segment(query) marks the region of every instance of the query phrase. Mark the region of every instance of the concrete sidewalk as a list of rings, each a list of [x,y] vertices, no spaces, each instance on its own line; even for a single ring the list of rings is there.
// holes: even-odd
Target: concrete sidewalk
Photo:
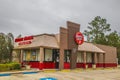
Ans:
[[[40,78],[49,77],[53,77],[58,79],[59,80],[120,80],[120,69],[113,69],[107,68],[109,69],[99,70],[87,70],[89,69],[85,70],[78,69],[74,70],[63,71],[49,72],[41,72],[34,74],[14,74],[10,76],[6,76],[0,77],[0,80],[39,80]]]
[[[0,74],[21,74],[25,72],[48,72],[46,73],[53,72],[58,72],[56,71],[64,72],[77,71],[84,71],[97,70],[108,70],[112,69],[110,70],[115,69],[120,69],[120,68],[97,68],[95,69],[91,68],[85,69],[81,68],[78,68],[74,69],[70,70],[72,69],[65,69],[61,70],[57,69],[42,69],[44,70],[34,69],[24,70],[20,70],[16,71],[18,70],[14,71],[10,71],[0,72]]]

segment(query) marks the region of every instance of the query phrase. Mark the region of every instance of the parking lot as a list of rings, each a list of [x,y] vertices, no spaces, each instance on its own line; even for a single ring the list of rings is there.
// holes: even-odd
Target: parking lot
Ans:
[[[53,77],[58,79],[56,80],[120,80],[120,69],[111,69],[97,70],[81,70],[77,69],[75,70],[67,71],[63,71],[49,72],[41,72],[34,74],[16,74],[9,76],[0,77],[0,80],[39,80],[40,78],[47,77]]]

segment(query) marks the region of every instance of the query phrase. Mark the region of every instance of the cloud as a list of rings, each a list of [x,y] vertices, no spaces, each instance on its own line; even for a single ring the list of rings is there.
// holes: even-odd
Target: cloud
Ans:
[[[111,25],[111,28],[114,30],[120,31],[119,29],[120,21],[120,13],[119,9],[120,5],[119,6],[120,2],[119,0],[79,0],[71,1],[73,0],[0,0],[0,32],[4,32],[6,33],[11,32],[16,36],[20,34],[25,35],[31,35],[45,33],[58,33],[59,31],[59,27],[62,26],[66,26],[66,22],[67,20],[79,23],[80,25],[81,23],[81,31],[83,32],[87,27],[89,22],[96,16],[100,16],[107,19],[108,23],[112,24]]]

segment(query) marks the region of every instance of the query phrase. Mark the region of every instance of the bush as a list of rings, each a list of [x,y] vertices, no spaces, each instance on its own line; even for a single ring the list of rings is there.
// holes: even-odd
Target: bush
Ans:
[[[9,70],[9,66],[5,64],[0,64],[0,71],[8,71]]]
[[[12,68],[15,70],[17,70],[21,69],[21,67],[20,63],[10,63],[12,64]]]
[[[6,71],[13,70],[17,70],[21,69],[21,67],[20,63],[7,63],[5,64],[0,64],[0,71]]]

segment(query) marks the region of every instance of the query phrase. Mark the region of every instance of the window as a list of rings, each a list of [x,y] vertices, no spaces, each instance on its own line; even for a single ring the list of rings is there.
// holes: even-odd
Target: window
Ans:
[[[26,59],[26,54],[24,50],[23,52],[23,61],[27,60]]]
[[[32,50],[31,53],[31,61],[38,61],[38,57],[39,51],[37,50]]]
[[[44,57],[44,61],[53,61],[52,49],[45,49]]]
[[[83,53],[81,52],[77,52],[77,63],[83,62]]]
[[[59,60],[59,50],[57,49],[53,49],[53,61],[56,62]]]
[[[35,55],[37,55],[35,50],[32,50],[31,53],[31,59],[32,61],[36,60],[37,56]]]
[[[86,55],[87,63],[92,63],[92,53],[87,53]]]
[[[38,59],[39,55],[39,50],[35,49],[36,50],[24,50],[23,55],[23,60],[26,61],[39,61],[39,57]]]
[[[30,50],[29,50],[27,51],[26,51],[25,55],[26,53],[26,61],[30,61],[31,57]]]
[[[70,52],[72,51],[68,50],[65,50],[64,57],[64,62],[70,62]]]

